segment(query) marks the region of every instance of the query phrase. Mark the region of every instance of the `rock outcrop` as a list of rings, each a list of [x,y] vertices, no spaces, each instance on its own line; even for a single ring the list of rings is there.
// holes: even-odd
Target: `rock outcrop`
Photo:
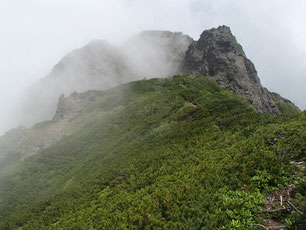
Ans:
[[[197,71],[210,79],[215,81],[225,88],[236,94],[240,95],[248,100],[260,112],[275,114],[279,112],[268,90],[262,87],[254,65],[246,56],[241,46],[231,32],[230,28],[225,26],[221,26],[216,29],[207,30],[202,33],[199,40],[192,43],[186,53],[182,66],[182,71],[186,73]]]
[[[89,92],[81,93],[73,92],[69,97],[65,97],[63,93],[59,98],[56,112],[53,119],[54,121],[66,118],[73,117],[87,108],[96,100],[96,94],[91,91],[87,91]]]

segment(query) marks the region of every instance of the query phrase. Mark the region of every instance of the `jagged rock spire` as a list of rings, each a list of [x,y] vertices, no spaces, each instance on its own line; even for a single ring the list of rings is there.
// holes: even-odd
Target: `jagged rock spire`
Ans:
[[[219,83],[223,87],[231,91],[236,94],[240,95],[247,99],[258,111],[268,113],[277,113],[279,112],[272,99],[268,90],[262,87],[254,65],[246,56],[241,46],[231,32],[230,28],[226,26],[221,26],[219,27],[204,31],[201,35],[199,40],[192,43],[186,53],[182,67],[182,71],[186,73],[196,71]]]

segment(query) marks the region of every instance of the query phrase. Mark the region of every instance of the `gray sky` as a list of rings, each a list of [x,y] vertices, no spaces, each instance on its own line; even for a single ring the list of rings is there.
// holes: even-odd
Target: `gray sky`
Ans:
[[[57,62],[66,54],[72,50],[82,46],[92,39],[104,39],[116,44],[145,29],[158,29],[176,31],[181,31],[197,40],[203,30],[222,25],[229,25],[237,39],[242,45],[247,55],[254,63],[258,71],[262,84],[270,90],[274,91],[291,100],[302,109],[306,109],[306,13],[306,0],[300,0],[159,0],[0,0],[0,133],[11,127],[7,126],[11,108],[21,95],[24,89],[46,75]]]

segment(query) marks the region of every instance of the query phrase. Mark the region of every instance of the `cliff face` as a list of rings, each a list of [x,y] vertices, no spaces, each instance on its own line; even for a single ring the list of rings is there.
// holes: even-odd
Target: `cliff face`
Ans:
[[[192,43],[186,53],[182,66],[182,71],[186,73],[194,71],[199,72],[210,79],[215,81],[225,88],[236,94],[240,95],[247,99],[258,111],[266,113],[278,113],[279,111],[274,102],[267,89],[263,88],[257,75],[257,72],[254,65],[246,56],[241,46],[231,32],[229,27],[221,26],[216,29],[207,30],[202,33],[199,40]]]

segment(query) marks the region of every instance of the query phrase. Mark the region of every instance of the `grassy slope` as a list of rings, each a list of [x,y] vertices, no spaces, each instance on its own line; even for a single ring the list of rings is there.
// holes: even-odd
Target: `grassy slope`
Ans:
[[[247,229],[250,224],[255,222],[262,203],[262,193],[269,188],[278,186],[288,179],[291,169],[288,163],[290,159],[301,159],[305,153],[305,113],[290,117],[259,114],[243,99],[230,93],[203,77],[186,77],[178,76],[170,79],[155,79],[130,83],[99,94],[97,102],[80,116],[89,116],[93,118],[85,128],[65,138],[57,144],[28,159],[8,176],[0,179],[0,229],[92,229],[150,229],[154,228],[171,229],[215,229],[219,227]],[[260,179],[267,172],[270,178],[263,178],[265,186]],[[241,191],[244,185],[249,186],[245,192]]]

